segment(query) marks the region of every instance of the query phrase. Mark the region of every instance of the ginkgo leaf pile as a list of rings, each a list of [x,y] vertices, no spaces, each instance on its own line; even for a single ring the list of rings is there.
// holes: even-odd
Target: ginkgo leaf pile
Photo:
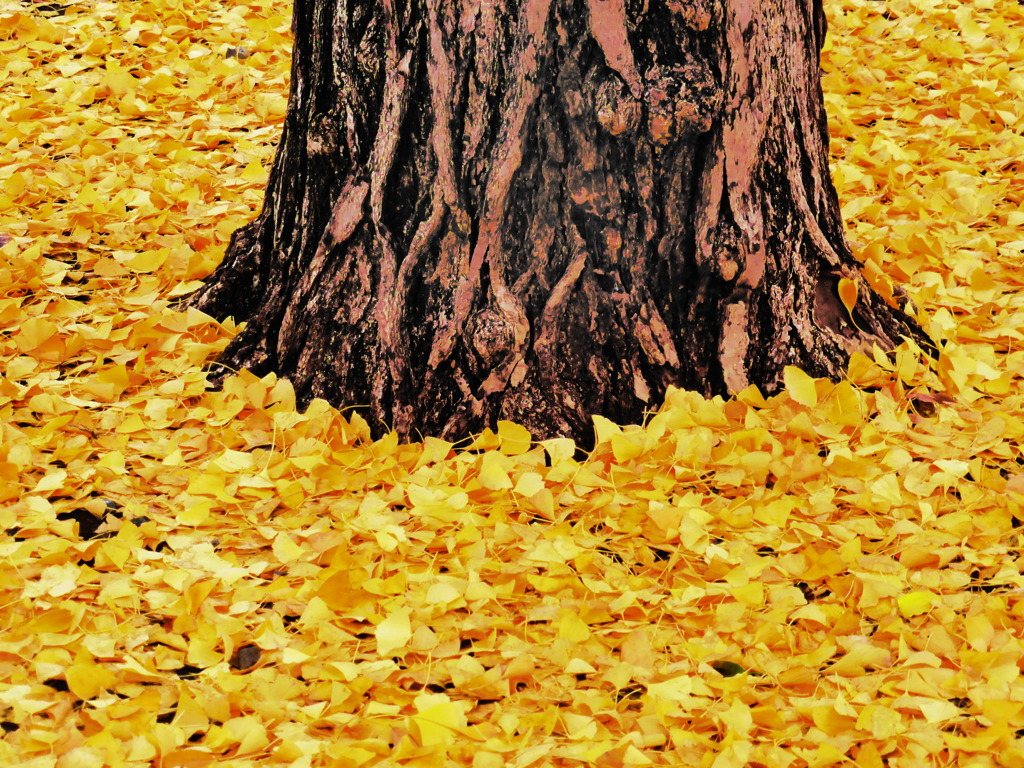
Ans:
[[[370,439],[365,424],[318,401],[299,414],[288,382],[242,373],[210,392],[202,369],[235,329],[170,306],[215,265],[231,232],[255,212],[286,104],[289,6],[274,0],[194,6],[150,1],[43,3],[0,2],[0,495],[0,721],[3,764],[36,766],[395,765],[795,766],[1024,765],[1024,579],[1021,560],[1024,339],[1022,5],[1003,2],[829,2],[832,30],[824,61],[839,195],[871,280],[897,302],[909,297],[943,354],[933,366],[914,348],[852,360],[848,381],[835,385],[788,369],[785,393],[767,400],[751,389],[726,402],[676,390],[642,428],[595,420],[598,446],[583,459],[568,440],[537,442],[510,422],[458,449],[435,438],[413,445]]]

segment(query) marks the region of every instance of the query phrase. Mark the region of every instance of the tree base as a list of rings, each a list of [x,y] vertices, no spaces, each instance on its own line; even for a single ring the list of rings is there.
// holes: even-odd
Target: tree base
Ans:
[[[291,380],[302,404],[316,397],[361,410],[377,434],[392,428],[407,440],[430,434],[454,441],[505,418],[523,424],[538,437],[588,437],[593,413],[621,423],[640,422],[672,385],[712,396],[730,394],[756,383],[767,395],[781,388],[784,366],[797,365],[811,375],[840,379],[852,352],[897,346],[904,337],[932,346],[918,324],[871,289],[846,243],[828,170],[827,133],[818,74],[824,20],[818,2],[721,4],[667,2],[661,11],[616,0],[527,0],[510,7],[464,1],[367,4],[346,12],[322,0],[306,0],[295,5],[295,70],[288,116],[260,218],[235,233],[222,266],[187,303],[211,314],[247,322],[219,360],[223,370],[275,371]]]

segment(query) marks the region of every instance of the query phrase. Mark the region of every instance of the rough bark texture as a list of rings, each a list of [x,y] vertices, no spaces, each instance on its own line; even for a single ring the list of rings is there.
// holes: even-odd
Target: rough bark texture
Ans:
[[[819,54],[826,28],[819,0],[295,0],[293,84],[285,127],[260,217],[235,234],[223,264],[189,303],[210,313],[248,321],[220,361],[226,366],[287,375],[302,401],[320,396],[340,406],[363,406],[372,425],[456,439],[506,417],[542,436],[586,436],[594,412],[621,422],[639,421],[671,385],[724,395],[755,383],[768,392],[779,389],[784,365],[799,365],[812,375],[839,376],[853,350],[895,346],[904,335],[926,342],[918,326],[867,288],[846,242],[828,167],[828,134],[819,79]],[[836,290],[842,278],[856,281],[860,297],[851,317]]]

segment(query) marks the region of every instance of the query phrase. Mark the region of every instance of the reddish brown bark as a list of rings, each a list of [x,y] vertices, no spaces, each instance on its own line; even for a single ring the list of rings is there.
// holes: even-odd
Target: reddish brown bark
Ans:
[[[260,217],[236,234],[222,265],[190,302],[210,313],[248,321],[220,361],[226,366],[287,375],[302,401],[317,397],[366,410],[370,421],[409,436],[428,433],[456,439],[505,417],[523,423],[540,436],[586,436],[592,413],[623,422],[640,420],[670,384],[723,395],[753,384],[774,392],[786,365],[799,365],[813,375],[840,376],[853,350],[895,346],[904,335],[928,343],[918,325],[870,291],[844,238],[836,196],[828,174],[828,137],[817,58],[826,30],[819,0],[523,0],[499,3],[494,0],[296,0],[292,93],[285,127]],[[851,318],[836,293],[843,276],[858,281],[860,298]]]

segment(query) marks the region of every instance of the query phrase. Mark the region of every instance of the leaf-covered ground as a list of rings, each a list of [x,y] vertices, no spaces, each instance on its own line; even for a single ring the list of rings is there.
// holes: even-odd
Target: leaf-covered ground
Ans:
[[[208,392],[202,368],[234,331],[197,312],[176,313],[169,304],[214,267],[231,232],[256,212],[286,103],[290,5],[282,0],[192,4],[146,0],[60,4],[0,1],[0,281],[0,759],[5,765],[114,766],[572,766],[1024,766],[1024,479],[1024,334],[1024,108],[1024,6],[1009,0],[833,0],[825,67],[837,181],[851,237],[878,285],[903,287],[944,354],[932,367],[912,349],[851,363],[850,381],[835,386],[789,370],[787,394],[765,400],[751,390],[726,403],[676,391],[643,429],[597,422],[601,442],[584,462],[566,440],[536,444],[510,423],[463,452],[435,439],[415,445],[368,441],[366,426],[319,402],[298,414],[288,383],[243,374]]]

